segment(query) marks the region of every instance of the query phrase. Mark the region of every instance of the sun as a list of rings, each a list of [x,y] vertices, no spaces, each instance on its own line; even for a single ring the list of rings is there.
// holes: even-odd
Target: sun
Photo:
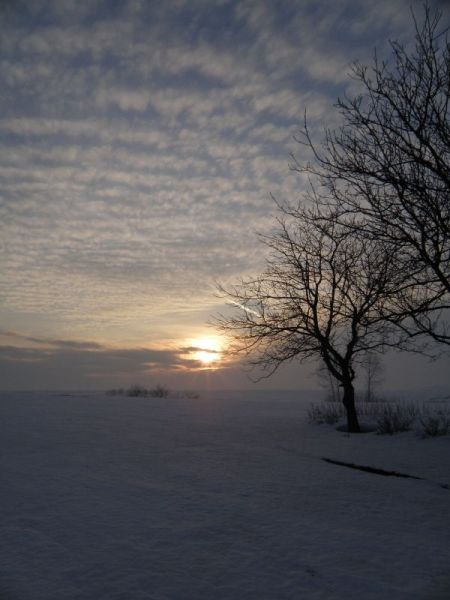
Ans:
[[[221,354],[223,343],[221,339],[217,336],[204,336],[206,337],[195,338],[191,340],[191,344],[195,349],[191,356],[205,367],[211,366],[216,363],[221,359]]]

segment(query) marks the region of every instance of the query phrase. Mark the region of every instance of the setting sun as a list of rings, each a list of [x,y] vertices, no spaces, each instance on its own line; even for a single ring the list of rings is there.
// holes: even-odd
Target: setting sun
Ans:
[[[197,349],[193,352],[192,357],[200,362],[205,366],[208,366],[220,360],[222,347],[223,344],[221,339],[216,336],[209,336],[198,338],[191,340],[191,345]]]

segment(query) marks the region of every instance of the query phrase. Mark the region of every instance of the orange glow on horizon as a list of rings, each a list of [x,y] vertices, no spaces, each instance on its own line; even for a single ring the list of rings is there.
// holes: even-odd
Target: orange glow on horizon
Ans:
[[[197,349],[190,354],[192,359],[199,361],[206,369],[214,365],[220,361],[222,357],[223,341],[219,336],[205,336],[204,337],[196,338],[189,340],[191,348],[192,347]]]

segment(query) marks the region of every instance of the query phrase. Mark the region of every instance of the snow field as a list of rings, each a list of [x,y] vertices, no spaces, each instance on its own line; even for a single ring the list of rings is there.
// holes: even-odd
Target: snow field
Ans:
[[[411,432],[389,436],[343,434],[328,426],[308,425],[305,415],[311,396],[304,393],[223,393],[194,400],[110,397],[101,394],[3,393],[0,397],[0,467],[2,486],[0,509],[0,599],[5,600],[90,600],[351,599],[433,600],[450,598],[450,492],[437,484],[450,482],[450,438],[420,439]],[[322,456],[421,476],[428,481],[407,480],[364,473],[323,462]]]

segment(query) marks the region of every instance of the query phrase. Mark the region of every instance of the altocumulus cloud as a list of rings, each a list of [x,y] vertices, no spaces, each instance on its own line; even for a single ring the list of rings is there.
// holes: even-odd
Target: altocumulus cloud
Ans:
[[[291,141],[307,107],[313,130],[326,121],[332,101],[346,90],[349,63],[356,58],[369,60],[374,46],[389,37],[403,37],[409,26],[409,1],[379,1],[374,9],[365,3],[344,2],[195,0],[171,2],[61,2],[57,0],[1,2],[0,232],[3,256],[0,277],[0,324],[33,335],[43,331],[37,324],[45,321],[55,338],[65,337],[119,340],[159,342],[203,323],[209,312],[219,304],[213,294],[215,278],[232,279],[256,269],[261,257],[252,232],[266,229],[271,217],[270,191],[280,198],[299,197],[299,182],[288,170],[289,151],[302,152]],[[57,352],[34,349],[25,357],[29,365],[77,362],[87,372],[77,348],[61,344]],[[98,368],[120,358],[103,348],[84,349],[87,362],[95,358]],[[170,352],[152,355],[154,360],[172,366],[180,359]],[[143,366],[153,361],[147,351],[136,350],[135,360]]]

